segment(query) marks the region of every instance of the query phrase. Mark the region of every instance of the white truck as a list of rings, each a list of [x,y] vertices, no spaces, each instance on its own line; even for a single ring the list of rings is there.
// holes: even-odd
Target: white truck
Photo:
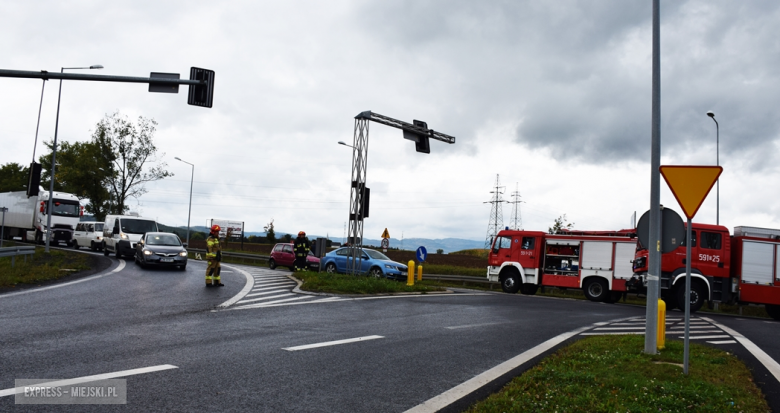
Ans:
[[[83,208],[76,196],[68,193],[58,192],[53,192],[53,212],[51,216],[51,231],[47,230],[49,192],[41,189],[38,196],[27,197],[26,192],[10,192],[0,193],[0,207],[6,207],[4,236],[9,239],[16,239],[45,244],[47,237],[51,236],[50,244],[63,244],[70,245],[73,236],[73,232],[83,213]]]

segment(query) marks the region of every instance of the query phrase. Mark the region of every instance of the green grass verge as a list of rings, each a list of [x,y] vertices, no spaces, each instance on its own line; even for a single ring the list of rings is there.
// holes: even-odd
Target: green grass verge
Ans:
[[[414,292],[423,293],[435,291],[442,291],[444,288],[423,283],[417,283],[413,286],[407,286],[405,282],[390,280],[382,278],[376,278],[365,276],[355,276],[344,274],[331,274],[324,272],[319,273],[305,271],[307,272],[298,272],[294,275],[303,281],[301,289],[308,291],[317,292],[343,294],[373,294]]]
[[[44,253],[44,248],[38,246],[34,255],[26,257],[20,256],[15,257],[15,266],[11,266],[11,257],[0,258],[0,288],[12,287],[19,284],[33,284],[45,281],[58,279],[69,275],[77,271],[85,270],[90,268],[88,255],[67,251],[51,249],[49,254]],[[65,270],[76,270],[74,271],[63,271]]]
[[[442,265],[428,264],[422,263],[424,274],[453,275],[459,275],[481,277],[486,277],[487,268],[470,268],[448,265]]]
[[[522,375],[515,378],[499,392],[472,406],[467,412],[473,413],[492,412],[713,412],[768,412],[769,408],[763,395],[754,383],[747,367],[733,355],[718,349],[692,343],[690,347],[689,376],[684,376],[682,367],[671,363],[681,364],[683,359],[683,341],[667,341],[667,347],[657,355],[643,354],[644,337],[636,335],[621,336],[595,336],[583,339],[553,354]]]

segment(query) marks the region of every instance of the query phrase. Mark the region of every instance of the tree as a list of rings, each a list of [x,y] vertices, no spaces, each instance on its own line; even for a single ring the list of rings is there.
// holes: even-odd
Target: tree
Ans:
[[[29,173],[29,168],[16,163],[10,163],[0,166],[0,192],[25,191]]]
[[[292,238],[291,234],[285,234],[282,238],[286,244],[292,242]]]
[[[270,223],[265,226],[264,225],[264,230],[266,233],[266,237],[270,244],[275,244],[276,240],[274,229],[273,218]]]
[[[58,148],[56,169],[55,190],[71,193],[82,199],[88,200],[85,210],[96,217],[97,221],[102,221],[113,209],[111,194],[107,186],[113,174],[112,166],[115,155],[105,147],[95,141],[70,143],[62,141]],[[42,180],[44,187],[48,188],[51,172],[51,159],[52,141],[45,143],[50,152],[39,157],[43,167]]]
[[[137,198],[146,193],[144,184],[173,176],[173,173],[166,171],[167,164],[160,161],[157,165],[145,169],[148,163],[156,162],[157,149],[153,142],[157,122],[140,116],[136,124],[131,123],[127,118],[115,113],[107,116],[99,122],[92,136],[93,142],[97,143],[103,152],[111,152],[114,156],[111,167],[112,171],[107,187],[111,194],[112,212],[118,214],[124,214],[128,208],[126,202],[128,198]]]
[[[554,223],[552,227],[548,228],[548,234],[556,234],[561,233],[562,230],[568,230],[573,229],[574,223],[568,223],[567,221],[566,214],[565,214],[555,219]]]

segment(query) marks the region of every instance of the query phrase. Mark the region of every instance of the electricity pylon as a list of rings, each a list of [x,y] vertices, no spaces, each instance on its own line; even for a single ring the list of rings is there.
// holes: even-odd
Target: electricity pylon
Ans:
[[[503,226],[502,208],[502,204],[506,202],[502,198],[502,189],[506,188],[499,185],[499,176],[497,173],[496,183],[493,191],[489,191],[493,194],[492,200],[484,203],[492,203],[490,217],[484,248],[489,249],[494,238]]]

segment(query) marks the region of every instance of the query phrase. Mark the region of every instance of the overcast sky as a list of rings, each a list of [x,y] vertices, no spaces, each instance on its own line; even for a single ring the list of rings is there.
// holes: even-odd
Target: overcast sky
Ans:
[[[70,2],[10,0],[0,15],[0,68],[37,71],[102,64],[105,70],[70,72],[148,77],[151,71],[188,74],[191,66],[216,70],[214,106],[210,109],[186,105],[186,86],[177,95],[149,93],[145,84],[64,81],[58,139],[72,142],[88,140],[101,117],[117,111],[133,120],[142,115],[160,123],[155,138],[162,161],[175,176],[147,186],[149,193],[131,202],[131,209],[170,225],[186,225],[191,171],[177,156],[195,165],[192,224],[202,226],[209,217],[245,221],[247,231],[259,231],[273,218],[277,230],[343,237],[348,216],[352,149],[336,144],[353,140],[354,116],[366,109],[404,121],[425,120],[432,129],[457,137],[455,145],[431,140],[431,154],[418,154],[399,130],[375,123],[370,126],[367,181],[371,191],[370,217],[365,222],[365,238],[378,238],[386,227],[392,237],[486,239],[492,191],[498,174],[506,201],[516,189],[521,195],[520,213],[525,230],[545,230],[563,213],[579,229],[601,230],[627,228],[635,210],[639,216],[649,208],[650,189],[652,9],[651,0],[577,1],[234,1],[227,3],[199,1]],[[776,1],[661,1],[662,165],[715,165],[717,128],[705,112],[713,110],[720,125],[720,223],[730,228],[741,225],[780,228],[780,115],[780,4]],[[42,80],[0,78],[0,164],[31,162]],[[46,83],[36,158],[54,135],[58,81]],[[715,188],[693,221],[715,223]],[[661,202],[683,213],[662,180]],[[510,225],[513,205],[503,205],[503,222]]]

